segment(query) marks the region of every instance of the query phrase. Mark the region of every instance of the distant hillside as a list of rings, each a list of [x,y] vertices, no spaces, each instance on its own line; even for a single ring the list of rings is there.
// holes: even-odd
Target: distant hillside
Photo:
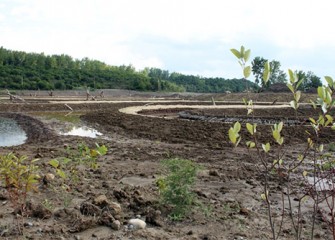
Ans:
[[[146,91],[193,92],[224,92],[228,91],[233,92],[241,92],[248,88],[257,89],[257,85],[249,81],[241,79],[205,78],[198,76],[180,74],[174,72],[170,74],[167,70],[163,70],[156,68],[147,68],[137,71],[133,66],[111,66],[97,60],[93,60],[86,58],[79,60],[67,55],[46,55],[43,53],[28,53],[19,51],[8,50],[2,47],[0,49],[0,89],[51,90],[79,89],[89,87],[95,89],[122,89]]]

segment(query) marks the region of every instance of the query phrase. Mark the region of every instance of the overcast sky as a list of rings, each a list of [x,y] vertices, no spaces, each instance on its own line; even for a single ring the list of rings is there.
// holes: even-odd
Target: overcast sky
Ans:
[[[312,71],[320,77],[329,75],[335,78],[335,48],[334,1],[328,0],[317,1],[313,0],[232,0],[228,1],[222,0],[55,0],[0,0],[0,45],[7,49],[49,54],[66,54],[79,59],[85,57],[102,61],[111,65],[131,64],[138,70],[147,67],[156,67],[170,71],[209,77],[240,78],[242,73],[238,64],[228,49],[243,46],[252,50],[252,57],[261,56],[267,59],[280,61],[283,69],[286,73],[288,68],[295,70]]]

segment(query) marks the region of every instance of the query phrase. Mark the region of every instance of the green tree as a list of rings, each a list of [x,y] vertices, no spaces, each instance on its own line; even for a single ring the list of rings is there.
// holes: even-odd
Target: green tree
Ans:
[[[264,88],[268,88],[271,85],[275,83],[283,83],[287,82],[287,77],[285,73],[280,69],[281,65],[279,61],[273,60],[270,62],[270,66],[271,74],[269,80],[265,83],[262,81],[265,63],[269,60],[262,58],[264,57],[255,57],[253,61],[251,62],[252,66],[252,71],[255,78],[255,82],[259,85]]]
[[[307,91],[314,88],[319,88],[317,87],[322,86],[322,82],[320,77],[316,76],[312,71],[308,71],[307,73],[301,70],[300,71],[296,71],[296,72],[300,79],[303,79],[303,81],[299,87],[299,90]]]
[[[255,83],[259,85],[262,85],[263,80],[262,82],[264,68],[264,64],[269,60],[262,58],[264,57],[255,57],[253,61],[251,62],[252,66],[252,72],[255,78]]]

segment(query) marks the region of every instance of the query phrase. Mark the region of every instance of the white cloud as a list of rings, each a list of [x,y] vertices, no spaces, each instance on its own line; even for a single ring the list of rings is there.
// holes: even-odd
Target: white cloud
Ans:
[[[139,69],[146,66],[159,67],[169,67],[171,71],[181,71],[203,75],[218,74],[223,77],[232,75],[236,71],[235,76],[240,76],[240,70],[234,60],[229,51],[231,47],[237,48],[241,45],[251,48],[255,56],[261,55],[267,58],[283,61],[304,68],[313,66],[309,61],[308,65],[304,59],[313,57],[315,52],[335,48],[335,30],[332,25],[332,8],[333,4],[331,0],[317,1],[308,0],[300,1],[237,0],[233,1],[211,0],[84,0],[29,0],[4,0],[0,6],[0,44],[6,48],[52,54],[68,54],[76,58],[87,57],[104,61],[110,64],[132,64]],[[319,54],[318,61],[312,59],[316,70],[319,61],[325,57]],[[327,64],[331,63],[335,59],[327,56]]]

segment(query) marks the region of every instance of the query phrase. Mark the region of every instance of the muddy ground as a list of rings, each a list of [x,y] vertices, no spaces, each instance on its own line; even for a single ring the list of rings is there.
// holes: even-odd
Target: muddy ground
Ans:
[[[29,193],[25,212],[18,211],[10,200],[2,183],[0,190],[0,239],[241,239],[271,239],[266,206],[261,198],[263,181],[261,173],[258,169],[259,163],[256,153],[245,150],[243,139],[239,147],[235,148],[228,141],[228,130],[232,124],[213,121],[213,117],[238,117],[242,123],[246,116],[246,109],[192,109],[192,104],[212,105],[207,95],[200,95],[183,99],[179,96],[164,96],[167,100],[174,98],[172,103],[165,102],[160,104],[170,105],[179,103],[189,105],[183,109],[156,110],[140,112],[141,116],[122,113],[118,110],[130,106],[153,105],[158,104],[151,96],[136,96],[135,102],[104,102],[119,100],[118,96],[92,101],[73,103],[69,104],[75,112],[82,112],[81,119],[84,123],[102,132],[104,137],[95,139],[84,137],[59,135],[54,129],[55,122],[51,122],[36,116],[33,112],[60,112],[69,110],[66,105],[66,95],[62,99],[62,103],[53,103],[43,97],[27,98],[26,102],[13,103],[6,100],[0,102],[0,116],[14,118],[27,133],[28,139],[24,145],[0,148],[1,155],[13,152],[19,156],[26,155],[31,159],[38,158],[40,180],[37,191]],[[159,190],[155,181],[165,175],[166,171],[162,167],[161,160],[175,157],[189,159],[201,165],[202,169],[198,174],[194,190],[201,205],[195,207],[183,221],[171,221],[168,216],[169,207],[159,205]],[[313,130],[308,126],[308,116],[319,114],[306,105],[296,113],[289,108],[275,109],[264,109],[255,110],[255,118],[282,120],[299,119],[299,124],[286,125],[283,131],[286,145],[283,157],[289,161],[296,158],[303,150],[307,139]],[[108,147],[108,154],[98,159],[99,168],[95,170],[80,166],[77,181],[64,181],[68,185],[66,189],[61,187],[63,180],[56,175],[55,170],[47,163],[51,160],[72,155],[82,142],[94,149],[95,143]],[[273,210],[277,222],[283,211],[280,198],[284,185],[274,175],[271,179]],[[312,204],[307,201],[303,208],[303,232],[302,239],[310,239]],[[331,232],[322,218],[318,216],[313,234],[315,239],[331,239]],[[286,208],[280,239],[296,239]],[[257,95],[258,101],[270,104],[279,104],[289,97],[278,94]],[[135,230],[128,227],[128,220],[137,217],[147,222],[146,228]],[[259,128],[261,142],[268,142],[271,125],[261,124]],[[331,131],[325,131],[319,138],[328,143],[334,142],[335,134]],[[183,111],[190,116],[206,116],[201,120],[180,119],[178,114]],[[237,101],[242,95],[218,95],[216,99]],[[304,193],[304,185],[294,190],[297,195]],[[55,179],[46,179],[49,173],[55,174]],[[246,131],[242,130],[242,137],[247,138]],[[313,95],[306,95],[304,99],[309,100]],[[218,106],[230,102],[216,102]],[[104,211],[104,204],[109,206],[108,211]]]

